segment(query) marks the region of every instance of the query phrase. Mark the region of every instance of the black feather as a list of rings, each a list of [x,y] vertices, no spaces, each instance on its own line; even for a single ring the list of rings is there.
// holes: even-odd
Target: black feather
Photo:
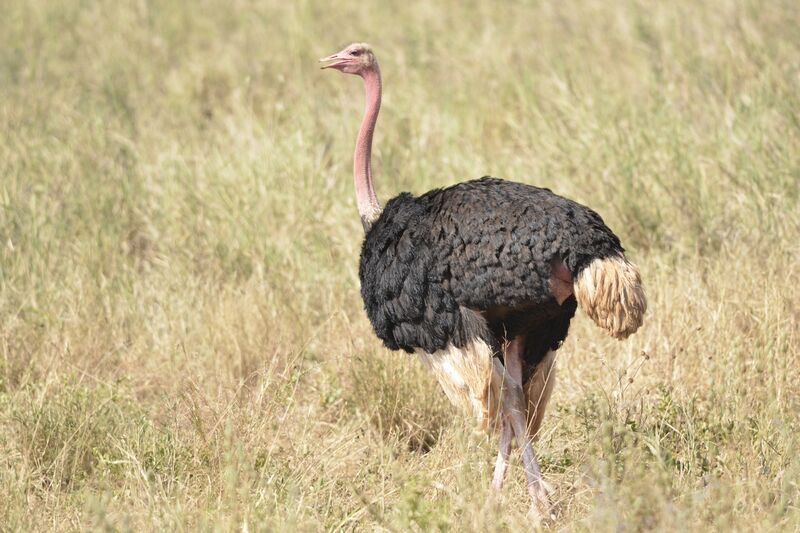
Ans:
[[[390,200],[367,234],[363,243],[359,273],[366,312],[378,337],[391,349],[436,351],[450,344],[461,347],[478,335],[496,347],[505,340],[526,332],[526,362],[534,366],[549,350],[558,348],[565,338],[577,305],[571,296],[559,306],[550,291],[551,260],[562,260],[574,276],[593,259],[622,253],[620,241],[593,210],[544,189],[488,177],[440,189],[435,189],[417,198],[406,192]]]

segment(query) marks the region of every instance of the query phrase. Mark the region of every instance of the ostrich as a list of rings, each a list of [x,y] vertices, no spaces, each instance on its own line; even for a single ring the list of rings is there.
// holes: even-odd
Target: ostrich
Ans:
[[[551,517],[551,505],[531,443],[539,430],[554,383],[555,352],[565,339],[578,304],[602,329],[622,340],[640,328],[647,303],[637,267],[626,259],[620,242],[595,211],[541,188],[486,176],[415,196],[404,192],[381,206],[374,191],[371,164],[372,141],[381,102],[381,75],[376,57],[369,45],[357,42],[319,61],[340,72],[362,76],[366,91],[366,108],[356,141],[353,169],[357,204],[365,234],[360,258],[359,275],[365,310],[375,332],[389,349],[416,353],[436,377],[451,402],[473,415],[482,429],[500,432],[499,449],[491,487],[498,492],[502,488],[513,439],[520,451],[533,514],[541,519]]]

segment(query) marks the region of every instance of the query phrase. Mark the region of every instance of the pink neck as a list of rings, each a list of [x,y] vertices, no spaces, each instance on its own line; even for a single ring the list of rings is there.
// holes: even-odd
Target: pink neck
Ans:
[[[381,81],[380,72],[377,64],[372,68],[366,71],[363,75],[366,92],[366,106],[364,115],[357,138],[354,157],[354,179],[358,209],[366,232],[382,212],[373,187],[371,167],[371,154],[373,134],[377,120],[381,102]]]

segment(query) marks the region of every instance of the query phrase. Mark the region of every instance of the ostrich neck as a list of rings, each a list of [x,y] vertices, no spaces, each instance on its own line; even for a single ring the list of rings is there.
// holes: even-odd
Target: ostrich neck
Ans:
[[[372,179],[371,162],[371,155],[373,135],[377,120],[381,102],[381,80],[379,68],[376,64],[374,69],[370,69],[363,75],[366,93],[366,104],[364,116],[360,127],[356,143],[354,158],[354,179],[358,209],[365,231],[367,231],[379,216],[382,211],[375,192]]]

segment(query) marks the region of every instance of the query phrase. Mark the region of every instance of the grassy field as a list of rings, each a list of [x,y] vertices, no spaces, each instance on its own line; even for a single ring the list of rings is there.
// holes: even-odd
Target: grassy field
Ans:
[[[686,530],[798,530],[800,523],[800,8],[796,0],[650,2],[641,0],[507,3],[406,1],[389,4],[226,0],[168,1],[5,0],[0,12],[0,530],[515,530],[526,524],[527,499],[516,455],[503,502],[489,502],[488,486],[497,444],[456,414],[414,357],[385,350],[371,332],[358,295],[357,262],[362,233],[352,190],[351,154],[364,100],[359,80],[319,69],[316,60],[355,40],[372,42],[381,62],[386,93],[376,138],[376,186],[382,199],[489,174],[552,188],[599,211],[641,267],[651,303],[643,329],[623,344],[612,340],[580,314],[560,354],[558,383],[537,449],[556,504],[556,529],[593,531]]]

